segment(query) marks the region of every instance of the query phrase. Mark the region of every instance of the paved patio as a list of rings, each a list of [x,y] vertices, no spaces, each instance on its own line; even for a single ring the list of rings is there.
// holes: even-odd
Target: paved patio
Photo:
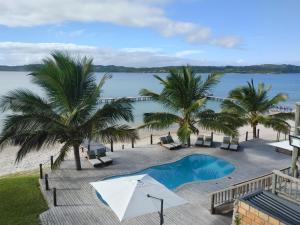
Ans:
[[[108,206],[99,201],[94,190],[89,183],[103,178],[109,176],[127,173],[139,170],[154,165],[175,161],[187,155],[195,153],[212,155],[220,157],[229,161],[236,166],[236,170],[228,176],[217,180],[196,182],[184,185],[175,190],[177,194],[187,200],[189,204],[165,210],[165,225],[190,225],[194,224],[209,225],[227,225],[231,224],[231,215],[226,216],[220,215],[211,215],[208,209],[209,201],[209,193],[215,191],[222,189],[238,182],[269,173],[274,169],[280,169],[290,165],[291,157],[277,152],[270,146],[266,145],[264,140],[252,140],[241,144],[243,149],[239,152],[225,151],[218,148],[198,148],[194,147],[173,151],[167,150],[157,145],[151,145],[118,151],[108,154],[114,161],[113,165],[103,168],[96,169],[92,168],[86,159],[82,159],[83,171],[77,171],[74,169],[75,165],[73,159],[68,159],[62,164],[61,168],[49,174],[49,180],[50,188],[57,187],[57,200],[58,206],[54,208],[52,200],[52,191],[45,191],[43,182],[41,182],[41,188],[49,204],[50,209],[40,215],[42,225],[92,225],[96,224],[103,225],[115,225],[119,224],[126,225],[154,225],[159,224],[159,218],[157,213],[142,216],[120,223],[115,215]]]

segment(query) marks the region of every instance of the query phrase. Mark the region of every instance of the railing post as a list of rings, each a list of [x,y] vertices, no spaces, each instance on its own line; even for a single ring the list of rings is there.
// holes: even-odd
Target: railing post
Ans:
[[[150,138],[150,143],[152,146],[153,142],[153,135],[151,133]]]
[[[48,178],[48,174],[45,174],[45,189],[48,190],[49,190],[49,185]]]
[[[276,194],[277,179],[277,176],[274,172],[272,175],[272,193],[275,194]]]
[[[248,141],[248,130],[246,133],[245,141]]]
[[[214,146],[213,145],[213,138],[214,134],[215,133],[211,132],[211,146],[210,147]]]
[[[111,152],[113,152],[113,142],[112,138],[110,143],[111,147]]]
[[[50,156],[50,167],[52,171],[53,169],[53,156]]]
[[[43,179],[43,173],[42,164],[39,164],[40,175],[40,179]]]
[[[215,198],[214,194],[211,194],[210,197],[210,213],[213,214],[215,213],[214,204],[214,198]]]
[[[133,149],[134,147],[134,139],[132,137],[131,143]]]
[[[257,129],[257,137],[259,140],[260,136],[260,129]]]
[[[56,188],[53,188],[53,204],[56,208],[57,204],[57,197]]]

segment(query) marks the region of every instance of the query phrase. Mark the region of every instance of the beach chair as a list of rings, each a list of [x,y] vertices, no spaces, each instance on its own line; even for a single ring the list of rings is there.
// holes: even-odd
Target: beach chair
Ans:
[[[183,146],[181,144],[174,141],[172,137],[173,136],[168,135],[167,137],[166,135],[167,143],[173,145],[175,149],[177,149]]]
[[[113,160],[107,156],[105,156],[97,158],[105,165],[109,165],[113,163]]]
[[[106,148],[104,147],[102,148],[100,148],[96,150],[97,154],[97,158],[106,156]]]
[[[87,154],[88,159],[96,159],[97,158],[96,155],[95,151],[91,150],[89,150],[88,149]]]
[[[225,149],[225,150],[229,149],[230,143],[230,137],[226,136],[223,138],[223,141],[220,147],[221,149]]]
[[[203,146],[208,147],[212,147],[212,137],[210,136],[205,136],[205,137],[204,141]]]
[[[238,151],[239,145],[239,139],[237,138],[232,138],[232,140],[229,147],[230,150]]]
[[[204,135],[199,135],[197,138],[196,143],[195,141],[195,146],[203,146],[204,142]]]
[[[96,158],[94,159],[88,159],[89,163],[93,165],[93,167],[100,167],[104,165],[104,163],[98,159]]]
[[[171,136],[168,137],[168,136],[164,137],[160,137],[160,139],[161,143],[160,141],[161,146],[162,146],[170,150],[173,150],[179,147],[178,144],[176,144],[173,140]]]

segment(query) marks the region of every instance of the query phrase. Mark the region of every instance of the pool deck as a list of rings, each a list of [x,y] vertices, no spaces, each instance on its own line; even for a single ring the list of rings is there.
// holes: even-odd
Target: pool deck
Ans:
[[[133,172],[147,167],[177,160],[187,155],[195,153],[212,155],[220,157],[234,164],[236,168],[234,172],[225,177],[216,180],[195,182],[184,185],[174,191],[189,202],[188,204],[165,210],[165,225],[190,225],[194,224],[209,225],[227,225],[231,224],[231,215],[226,216],[220,215],[211,215],[208,209],[209,201],[209,193],[225,188],[235,183],[269,173],[274,169],[280,169],[289,166],[291,161],[291,157],[277,152],[271,146],[265,145],[265,141],[261,140],[252,140],[241,144],[242,150],[238,152],[228,151],[217,148],[198,148],[194,147],[173,151],[168,150],[156,145],[149,145],[120,151],[116,151],[108,154],[114,161],[113,165],[97,169],[92,168],[86,159],[82,158],[83,171],[76,171],[74,161],[71,159],[64,161],[60,169],[54,171],[49,174],[49,182],[50,188],[57,187],[57,202],[58,206],[54,208],[52,200],[52,191],[45,191],[44,183],[40,181],[42,191],[48,203],[50,208],[45,212],[40,215],[41,224],[46,225],[115,225],[119,224],[126,225],[154,225],[159,224],[159,218],[157,213],[149,214],[125,221],[120,223],[115,215],[110,208],[99,201],[94,190],[89,183],[96,181],[108,176],[116,175]]]

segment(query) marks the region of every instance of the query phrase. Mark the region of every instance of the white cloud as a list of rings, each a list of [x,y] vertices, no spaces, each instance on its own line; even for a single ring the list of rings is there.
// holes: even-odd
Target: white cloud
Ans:
[[[185,57],[194,55],[198,55],[204,53],[204,51],[202,50],[183,50],[185,51],[180,51],[175,53],[175,56],[178,57]]]
[[[35,26],[49,24],[57,24],[70,21],[85,22],[97,22],[112,23],[118,25],[145,28],[150,28],[158,30],[164,37],[182,36],[187,42],[194,43],[205,43],[223,46],[229,48],[237,46],[240,42],[239,37],[232,36],[216,38],[212,36],[211,28],[188,22],[171,20],[166,15],[161,4],[168,2],[168,0],[102,0],[100,1],[94,0],[14,0],[10,1],[4,0],[0,0],[0,24],[11,27],[26,26]]]
[[[55,50],[67,51],[75,55],[85,55],[93,57],[95,64],[106,65],[135,66],[135,67],[152,66],[182,65],[188,64],[199,65],[206,64],[207,62],[186,57],[183,57],[184,52],[181,52],[181,56],[174,54],[174,56],[163,53],[160,49],[144,48],[139,48],[117,49],[101,48],[93,46],[61,43],[33,43],[11,42],[0,42],[0,65],[21,65],[33,63],[40,63],[42,59],[49,56],[49,54]],[[187,51],[185,56],[188,56]]]

